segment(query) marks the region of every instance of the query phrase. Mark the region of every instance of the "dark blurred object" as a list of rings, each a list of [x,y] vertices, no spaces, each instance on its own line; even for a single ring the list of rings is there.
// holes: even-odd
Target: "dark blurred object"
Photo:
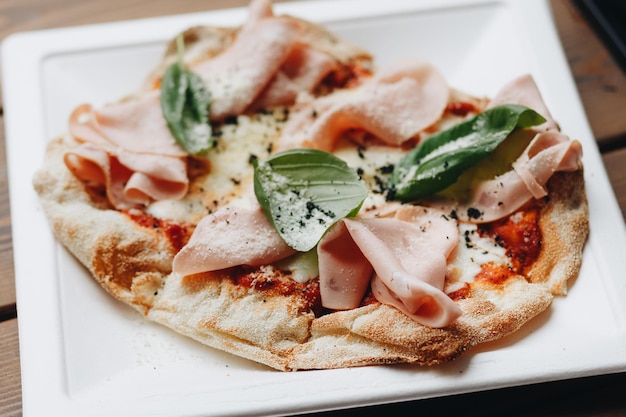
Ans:
[[[574,2],[579,8],[583,14],[589,18],[592,25],[598,32],[604,41],[623,71],[626,72],[626,0],[574,0]]]

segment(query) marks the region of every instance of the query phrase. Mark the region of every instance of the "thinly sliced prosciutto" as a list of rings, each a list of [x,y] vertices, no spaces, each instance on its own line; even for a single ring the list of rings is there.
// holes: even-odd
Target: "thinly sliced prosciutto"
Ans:
[[[296,42],[280,69],[254,102],[250,105],[250,109],[258,109],[289,105],[295,103],[297,96],[303,92],[312,93],[326,75],[338,66],[336,60],[327,54],[317,50],[304,43]]]
[[[502,87],[496,95],[490,102],[487,108],[490,108],[505,104],[516,104],[525,106],[534,110],[546,119],[545,123],[534,128],[536,131],[551,130],[557,130],[558,126],[549,111],[534,80],[530,74],[526,74],[514,79]]]
[[[322,240],[318,246],[318,252],[322,303],[326,308],[349,309],[358,307],[370,283],[373,294],[379,302],[396,307],[417,322],[433,327],[445,327],[461,316],[461,310],[443,291],[448,257],[458,243],[458,231],[456,222],[448,218],[440,211],[414,206],[404,206],[398,210],[395,218],[362,219],[343,219]]]
[[[64,161],[69,170],[78,178],[87,183],[105,186],[108,199],[116,209],[126,209],[146,204],[153,200],[180,199],[186,194],[188,187],[186,153],[175,141],[169,131],[161,114],[157,94],[150,94],[141,98],[104,107],[96,112],[90,105],[82,105],[76,108],[70,117],[69,131],[81,144],[65,154]]]
[[[279,149],[303,147],[332,151],[341,134],[351,129],[362,129],[372,134],[389,145],[399,146],[439,120],[446,108],[450,92],[445,79],[435,68],[428,64],[410,61],[383,71],[357,89],[350,95],[338,94],[315,99],[303,95],[285,127],[279,143]]]
[[[247,207],[236,207],[231,205],[223,207],[216,212],[203,218],[195,229],[188,243],[175,257],[173,263],[173,271],[183,276],[204,272],[218,270],[241,265],[254,266],[266,265],[285,258],[296,252],[285,243],[258,205]]]
[[[228,116],[243,114],[274,77],[288,57],[299,35],[299,26],[295,20],[272,17],[267,17],[254,22],[248,29],[242,30],[230,47],[214,58],[203,62],[191,68],[194,72],[201,76],[212,96],[212,102],[210,110],[210,119],[215,120],[221,120]]]
[[[193,68],[203,79],[213,97],[210,112],[211,120],[222,120],[226,117],[241,114],[248,110],[293,104],[299,93],[312,93],[325,76],[336,67],[336,60],[326,53],[316,49],[302,40],[303,29],[298,20],[274,16],[271,4],[268,0],[253,0],[249,7],[249,16],[234,42],[228,49],[211,60],[204,61]]]
[[[88,104],[79,105],[70,116],[69,127],[71,134],[82,141],[98,145],[113,151],[119,148],[138,153],[146,153],[182,157],[186,156],[186,152],[178,145],[169,130],[161,111],[159,94],[156,90],[140,97],[103,106],[97,110]]]

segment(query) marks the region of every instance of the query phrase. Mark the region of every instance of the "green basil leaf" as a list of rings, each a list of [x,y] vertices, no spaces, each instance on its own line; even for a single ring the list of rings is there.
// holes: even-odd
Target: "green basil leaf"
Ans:
[[[463,172],[488,157],[513,131],[541,124],[547,121],[532,109],[519,105],[501,105],[482,112],[473,118],[431,136],[409,152],[397,163],[390,181],[391,191],[389,198],[408,201],[426,197],[434,194],[453,184]]]
[[[257,198],[266,215],[271,221],[287,244],[298,251],[305,252],[315,247],[328,228],[342,218],[356,215],[368,193],[368,189],[355,171],[348,166],[344,161],[329,153],[312,149],[295,149],[279,153],[263,161],[254,161],[254,190]]]
[[[162,112],[170,131],[178,143],[190,154],[197,154],[208,150],[213,144],[212,130],[209,121],[210,94],[205,87],[201,78],[196,74],[184,68],[180,55],[182,46],[179,41],[179,60],[168,67],[162,79],[160,97]]]

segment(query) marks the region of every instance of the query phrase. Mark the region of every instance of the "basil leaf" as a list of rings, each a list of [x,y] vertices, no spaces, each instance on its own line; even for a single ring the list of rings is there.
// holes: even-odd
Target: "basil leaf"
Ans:
[[[368,189],[355,171],[350,168],[344,161],[329,153],[313,149],[295,149],[279,153],[263,161],[254,161],[254,190],[257,198],[266,215],[274,225],[279,233],[288,245],[299,251],[305,252],[315,247],[328,228],[342,218],[356,215],[368,193]]]
[[[161,81],[161,88],[160,97],[162,112],[168,127],[177,142],[190,154],[197,154],[208,150],[213,144],[212,131],[209,120],[210,95],[199,76],[184,68],[181,56],[182,40],[179,36],[179,60],[168,67]]]
[[[391,191],[388,198],[408,201],[426,197],[441,191],[454,183],[463,172],[488,157],[513,131],[544,123],[545,119],[533,110],[520,105],[501,105],[485,111],[471,119],[431,136],[409,152],[398,162],[390,179]]]

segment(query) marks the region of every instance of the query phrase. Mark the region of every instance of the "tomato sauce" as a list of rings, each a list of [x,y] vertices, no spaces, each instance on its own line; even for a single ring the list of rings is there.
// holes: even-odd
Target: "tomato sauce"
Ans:
[[[126,210],[122,212],[140,226],[156,230],[162,232],[168,239],[168,240],[177,253],[188,241],[192,231],[191,227],[178,224],[170,220],[160,219],[140,210]]]
[[[503,284],[511,277],[517,275],[512,269],[506,266],[493,263],[489,263],[481,265],[481,271],[477,274],[475,278],[475,282],[487,282],[495,285],[499,285]]]
[[[540,253],[542,244],[542,234],[539,224],[539,220],[541,207],[538,205],[533,205],[506,218],[489,224],[480,225],[478,229],[480,234],[489,236],[495,239],[497,243],[506,249],[507,255],[511,258],[513,271],[524,275],[536,261]]]
[[[452,114],[460,117],[464,117],[471,113],[480,113],[480,109],[475,105],[473,103],[457,101],[458,102],[450,102],[445,109],[446,113]]]
[[[322,82],[321,85],[331,89],[342,88],[352,88],[361,84],[363,80],[371,77],[372,73],[370,70],[357,63],[347,65],[343,65],[329,73]]]
[[[260,292],[264,292],[271,296],[291,296],[296,295],[298,299],[303,302],[303,309],[313,311],[316,317],[322,315],[324,310],[321,305],[321,298],[319,284],[319,280],[315,279],[302,283],[295,281],[288,276],[277,270],[273,273],[268,274],[255,268],[245,267],[241,266],[232,268],[229,276],[237,285]]]

